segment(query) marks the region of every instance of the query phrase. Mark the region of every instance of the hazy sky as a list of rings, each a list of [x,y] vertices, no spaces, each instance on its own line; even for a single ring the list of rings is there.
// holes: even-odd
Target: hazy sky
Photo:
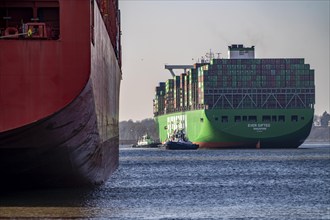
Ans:
[[[120,120],[140,120],[153,117],[153,101],[155,88],[159,82],[164,81],[171,77],[170,72],[164,69],[164,64],[193,64],[211,49],[216,53],[220,52],[222,58],[227,58],[227,49],[230,44],[243,44],[248,47],[255,45],[256,58],[305,58],[305,63],[310,64],[311,68],[315,69],[316,99],[315,114],[321,114],[325,111],[329,112],[329,61],[330,9],[330,1],[217,1],[157,0],[142,1],[132,0],[120,0],[122,29],[123,79],[121,85],[120,110]]]

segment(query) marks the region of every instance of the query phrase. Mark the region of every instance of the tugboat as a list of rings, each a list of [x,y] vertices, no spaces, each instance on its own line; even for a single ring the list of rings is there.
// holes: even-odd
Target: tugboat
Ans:
[[[138,141],[136,145],[132,145],[133,148],[157,148],[160,144],[159,142],[155,142],[148,134],[146,134],[142,136]]]
[[[175,131],[170,140],[166,142],[165,143],[162,147],[166,149],[173,150],[194,150],[198,149],[199,145],[195,144],[188,140],[183,129],[181,130],[179,130]]]

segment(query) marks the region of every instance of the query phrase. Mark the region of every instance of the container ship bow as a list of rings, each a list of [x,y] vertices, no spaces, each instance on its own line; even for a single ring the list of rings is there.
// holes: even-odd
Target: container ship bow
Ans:
[[[118,134],[119,94],[121,75],[120,17],[117,0],[0,0],[0,179],[0,185],[3,190],[9,187],[57,187],[90,186],[103,183],[118,168]]]
[[[309,135],[313,121],[315,98],[314,71],[302,58],[255,58],[255,48],[235,44],[228,47],[229,59],[215,58],[212,53],[208,54],[209,59],[193,65],[168,65],[164,67],[171,71],[173,78],[159,84],[156,88],[154,103],[154,114],[159,133],[160,139],[163,143],[179,130],[183,130],[190,141],[199,144],[199,148],[298,148]],[[185,69],[184,73],[176,76],[172,69]]]

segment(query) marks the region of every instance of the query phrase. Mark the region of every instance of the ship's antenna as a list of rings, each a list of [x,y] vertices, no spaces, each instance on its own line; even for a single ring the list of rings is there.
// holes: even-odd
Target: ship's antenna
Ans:
[[[220,54],[222,53],[218,52],[217,55],[218,55],[217,58],[220,59]]]
[[[214,58],[214,54],[210,48],[210,52],[208,54],[207,52],[205,56],[209,59],[206,60],[209,62]]]

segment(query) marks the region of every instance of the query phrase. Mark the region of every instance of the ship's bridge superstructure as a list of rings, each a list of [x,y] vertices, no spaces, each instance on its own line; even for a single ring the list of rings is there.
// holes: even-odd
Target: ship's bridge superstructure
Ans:
[[[230,46],[228,46],[228,55],[229,59],[254,59],[255,57],[255,53],[254,46],[249,47],[245,47],[241,44],[234,44]]]

